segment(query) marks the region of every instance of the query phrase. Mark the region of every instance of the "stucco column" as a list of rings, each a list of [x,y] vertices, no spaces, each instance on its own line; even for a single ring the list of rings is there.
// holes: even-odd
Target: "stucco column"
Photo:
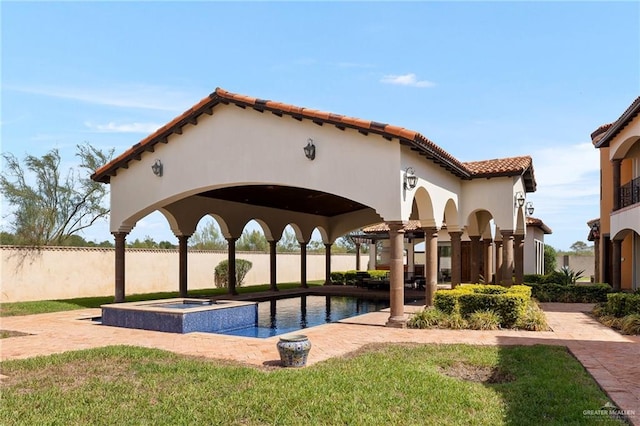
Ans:
[[[469,236],[471,241],[470,266],[470,279],[471,283],[480,283],[480,264],[481,250],[480,235],[477,236]]]
[[[520,234],[516,234],[514,237],[514,252],[515,260],[514,258],[515,268],[515,284],[520,285],[524,283],[524,235]]]
[[[355,243],[356,255],[356,271],[360,271],[360,248],[361,244],[359,243]]]
[[[329,243],[325,245],[325,281],[324,285],[330,285],[331,283],[331,277],[330,279],[331,271],[331,249],[332,245],[333,244]]]
[[[423,228],[425,236],[425,302],[426,306],[433,306],[435,293],[437,291],[438,255],[438,231],[436,227]]]
[[[492,246],[492,242],[491,238],[483,238],[483,256],[484,274],[485,284],[489,284],[492,283],[493,267],[492,269],[493,257]]]
[[[612,281],[611,285],[614,291],[619,291],[621,288],[621,257],[622,253],[621,250],[622,240],[611,240],[612,246],[612,263],[611,261],[612,269],[611,273]]]
[[[301,281],[301,288],[308,288],[307,279],[307,242],[299,242],[300,246]]]
[[[601,254],[600,251],[600,238],[598,238],[600,237],[594,238],[594,282],[598,283],[603,281],[601,277],[600,276],[600,258]]]
[[[237,238],[226,238],[228,245],[228,290],[229,294],[233,295],[237,295],[238,293],[236,289],[236,252],[236,244]]]
[[[503,240],[494,240],[495,246],[496,270],[495,275],[495,279],[494,284],[501,284],[502,280],[503,256]]]
[[[501,284],[504,286],[511,286],[513,283],[514,253],[514,239],[513,232],[508,230],[502,231],[501,232],[503,239],[503,254],[502,273],[502,277]]]
[[[389,228],[390,250],[390,316],[385,326],[391,327],[404,328],[406,325],[406,319],[404,315],[404,264],[403,260],[404,230],[402,222],[387,222]]]
[[[615,211],[620,209],[620,198],[621,176],[621,160],[616,159],[611,161],[613,170],[613,177],[612,181],[613,185],[613,210]]]
[[[368,269],[371,270],[376,270],[377,264],[376,260],[377,258],[377,246],[376,241],[372,241],[372,242],[369,246],[369,258]]]
[[[450,237],[451,241],[451,288],[453,289],[461,283],[461,270],[462,266],[461,261],[461,238],[462,232],[458,231],[454,232],[449,232]]]
[[[179,243],[179,289],[180,297],[186,298],[188,294],[188,240],[190,236],[186,235],[179,235],[177,236]]]
[[[269,240],[270,252],[270,291],[278,291],[277,282],[277,241],[273,240]]]
[[[112,233],[115,239],[115,295],[114,299],[115,303],[120,303],[124,302],[125,298],[125,242],[127,233],[121,232]]]

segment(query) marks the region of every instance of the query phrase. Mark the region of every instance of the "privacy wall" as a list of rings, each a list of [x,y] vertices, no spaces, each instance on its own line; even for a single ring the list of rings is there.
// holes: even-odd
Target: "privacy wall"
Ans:
[[[10,247],[0,247],[1,273],[0,302],[66,299],[80,297],[113,296],[114,268],[114,250],[105,248],[54,248],[30,249]],[[178,276],[179,262],[177,250],[126,249],[126,282],[127,294],[169,291],[178,291]],[[188,266],[188,286],[190,290],[214,287],[214,267],[227,258],[225,251],[189,251]],[[269,283],[269,253],[239,252],[236,258],[251,261],[254,265],[244,280],[243,286]],[[300,282],[300,257],[298,253],[277,255],[277,282]],[[307,254],[307,280],[325,280],[325,254]],[[355,269],[356,261],[354,254],[332,254],[332,270],[337,271]],[[369,255],[361,257],[361,264],[366,266]]]

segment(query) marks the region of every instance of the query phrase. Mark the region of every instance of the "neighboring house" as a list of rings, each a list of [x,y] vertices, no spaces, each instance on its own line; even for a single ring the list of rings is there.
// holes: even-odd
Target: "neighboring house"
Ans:
[[[628,290],[640,288],[640,103],[639,96],[616,121],[600,127],[591,134],[593,144],[600,152],[601,181],[600,186],[600,217],[587,222],[590,229],[588,239],[594,242],[595,250],[595,281],[610,283],[614,289],[624,289]]]

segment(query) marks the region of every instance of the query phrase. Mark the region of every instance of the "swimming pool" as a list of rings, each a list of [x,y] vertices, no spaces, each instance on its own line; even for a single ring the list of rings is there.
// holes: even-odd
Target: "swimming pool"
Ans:
[[[342,296],[329,296],[304,295],[290,298],[274,299],[258,303],[258,320],[256,326],[241,328],[221,333],[223,334],[250,337],[265,338],[295,331],[305,328],[338,321],[343,319],[386,308],[390,306],[388,300],[371,300]]]

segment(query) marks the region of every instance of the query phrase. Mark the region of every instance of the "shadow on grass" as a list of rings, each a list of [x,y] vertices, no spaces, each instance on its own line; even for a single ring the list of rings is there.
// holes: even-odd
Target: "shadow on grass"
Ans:
[[[552,424],[627,424],[629,418],[640,421],[640,401],[629,392],[622,391],[625,385],[621,383],[613,384],[621,377],[615,377],[598,362],[594,362],[594,358],[606,359],[606,354],[615,353],[630,360],[638,350],[638,345],[632,342],[574,341],[532,338],[527,340],[525,345],[532,345],[534,351],[523,351],[523,338],[499,337],[499,366],[506,366],[506,373],[517,377],[517,381],[506,386],[502,384],[485,384],[501,394],[507,410],[505,420],[507,424],[523,424],[519,419],[526,418],[537,418],[542,422]],[[620,366],[620,376],[638,376],[640,369],[630,363],[626,366]],[[553,351],[559,356],[545,356],[543,352],[556,345]],[[614,392],[607,394],[605,385]]]

